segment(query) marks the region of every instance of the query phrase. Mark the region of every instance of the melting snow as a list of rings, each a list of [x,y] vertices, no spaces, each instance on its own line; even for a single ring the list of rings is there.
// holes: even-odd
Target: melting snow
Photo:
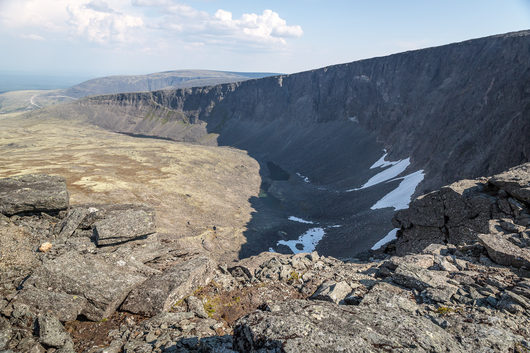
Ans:
[[[394,179],[395,180],[402,179],[402,180],[398,187],[386,195],[370,208],[373,210],[389,207],[393,207],[395,210],[407,209],[412,196],[418,184],[423,180],[424,176],[423,170],[421,170],[405,176],[405,177]]]
[[[392,165],[391,167],[384,170],[377,174],[371,178],[364,184],[360,188],[356,188],[347,190],[345,191],[348,192],[364,189],[372,186],[386,181],[394,178],[403,172],[410,164],[410,158],[409,158],[395,162],[383,162],[386,163],[391,163]]]
[[[314,224],[314,222],[305,220],[294,216],[290,216],[288,219],[291,221],[293,221],[306,224]]]
[[[303,181],[307,183],[310,183],[310,179],[307,177],[298,172],[295,174],[300,177],[300,179],[301,177]]]
[[[293,253],[310,252],[314,251],[317,245],[323,237],[324,237],[325,233],[323,228],[311,228],[303,234],[296,240],[288,240],[290,241],[281,240],[277,242],[277,245],[285,245],[289,247]],[[298,249],[297,245],[301,245],[302,249]]]
[[[384,245],[388,243],[393,240],[397,239],[396,232],[397,234],[398,228],[394,228],[396,229],[391,230],[385,237],[377,242],[371,249],[372,250],[376,250],[380,248]]]
[[[394,165],[398,163],[400,161],[386,161],[385,158],[387,157],[388,153],[387,154],[385,149],[385,154],[369,168],[372,169],[379,167],[384,167]]]

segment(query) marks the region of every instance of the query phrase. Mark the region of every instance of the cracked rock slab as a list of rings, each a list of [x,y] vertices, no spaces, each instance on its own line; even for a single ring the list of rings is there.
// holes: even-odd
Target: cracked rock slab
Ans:
[[[162,312],[168,311],[177,301],[192,293],[197,287],[206,285],[212,277],[215,266],[213,261],[206,257],[197,257],[174,266],[162,273],[151,277],[131,292],[121,307],[122,310],[137,314],[148,316],[153,316]]]
[[[131,290],[146,279],[129,268],[116,266],[107,262],[97,255],[86,254],[67,253],[46,263],[36,270],[25,283],[24,288],[32,286],[41,290],[67,294],[84,298],[88,302],[80,312],[90,320],[97,321],[110,316],[123,301]]]
[[[36,213],[40,212],[55,213],[68,208],[69,204],[69,196],[67,191],[65,179],[61,177],[41,174],[30,174],[9,178],[0,179],[0,213],[9,216],[21,213]]]
[[[110,245],[123,242],[151,234],[156,232],[155,221],[155,213],[153,209],[146,207],[132,205],[126,206],[125,207],[107,211],[103,219],[97,221],[93,223],[94,235],[94,241],[99,246]]]
[[[477,236],[486,249],[490,258],[498,264],[508,266],[519,267],[517,268],[525,267],[530,270],[530,251],[525,248],[521,248],[510,242],[500,235],[496,234],[481,234]]]

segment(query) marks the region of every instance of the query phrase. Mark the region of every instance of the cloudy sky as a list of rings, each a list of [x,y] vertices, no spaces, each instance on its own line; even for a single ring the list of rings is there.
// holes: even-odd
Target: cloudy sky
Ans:
[[[282,72],[289,73],[407,50],[449,43],[494,34],[530,28],[530,0],[440,0],[436,1],[414,0],[379,0],[367,1],[345,0],[225,0],[0,0],[0,71],[77,75],[87,77],[114,74],[135,74],[177,69],[212,69],[238,71]]]

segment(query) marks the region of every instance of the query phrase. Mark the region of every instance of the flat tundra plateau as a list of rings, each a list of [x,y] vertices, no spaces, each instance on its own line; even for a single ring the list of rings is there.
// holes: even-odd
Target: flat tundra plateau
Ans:
[[[204,247],[209,251],[223,257],[235,259],[241,245],[245,240],[243,233],[253,211],[249,202],[250,198],[259,194],[260,180],[258,163],[243,151],[232,148],[204,146],[154,139],[143,139],[105,131],[92,125],[69,121],[50,119],[43,120],[18,117],[1,119],[0,140],[0,177],[8,177],[21,174],[42,173],[62,176],[66,179],[72,205],[92,203],[143,203],[155,208],[157,216],[156,223],[159,232],[180,243],[180,247]]]

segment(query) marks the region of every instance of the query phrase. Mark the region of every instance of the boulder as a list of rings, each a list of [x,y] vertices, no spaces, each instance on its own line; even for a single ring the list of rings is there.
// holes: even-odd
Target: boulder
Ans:
[[[504,190],[517,199],[530,204],[530,163],[526,163],[515,167],[492,177],[488,182],[499,188]]]
[[[56,225],[55,232],[60,238],[70,237],[80,225],[87,215],[96,209],[84,207],[74,207],[68,212],[67,216],[60,222]]]
[[[526,248],[521,248],[509,241],[499,234],[480,234],[478,237],[486,249],[490,258],[498,264],[508,266],[519,267],[517,268],[524,267],[530,270],[530,250]]]
[[[153,276],[132,291],[131,292],[121,307],[122,310],[137,314],[148,316],[152,316],[168,310],[181,299],[190,294],[199,286],[204,286],[210,281],[215,264],[208,257],[197,257],[169,268],[164,273]]]
[[[406,264],[401,264],[392,276],[394,282],[407,288],[418,290],[420,292],[425,291],[424,295],[429,299],[436,302],[448,302],[457,291],[458,287],[449,283],[444,271],[433,271]]]
[[[7,346],[12,337],[12,328],[8,320],[3,317],[0,316],[0,351],[4,350]]]
[[[135,205],[125,205],[107,211],[103,218],[93,223],[94,235],[94,241],[99,246],[110,245],[120,243],[151,234],[156,232],[155,223],[155,214],[153,209],[147,207]]]
[[[39,315],[37,322],[38,322],[38,330],[40,342],[45,346],[57,348],[60,348],[68,344],[72,345],[71,339],[69,335],[65,330],[63,326],[59,320],[53,316],[49,314]]]
[[[316,292],[311,296],[311,299],[329,301],[337,304],[342,303],[347,296],[351,293],[352,289],[345,281],[335,282],[331,281],[327,281],[320,285]]]
[[[91,254],[66,253],[55,259],[44,264],[33,273],[24,284],[24,289],[32,287],[45,291],[68,294],[86,299],[86,304],[80,312],[85,316],[90,320],[97,321],[110,316],[123,301],[131,290],[145,280],[144,276],[138,274],[128,267],[116,266],[107,262],[99,256]],[[56,309],[55,313],[60,314],[63,318],[62,309]],[[68,315],[72,315],[75,311],[69,311]],[[56,304],[48,306],[53,309]]]
[[[42,212],[49,213],[56,213],[69,207],[69,196],[66,187],[66,183],[64,178],[56,176],[33,174],[1,179],[0,180],[0,213],[9,216],[21,213],[38,213]]]
[[[40,289],[32,286],[28,286],[21,290],[15,299],[15,303],[22,303],[27,305],[33,310],[39,312],[52,312],[56,318],[63,322],[75,320],[83,311],[87,305],[87,301],[83,296],[66,294],[61,292],[52,292],[45,289]]]

